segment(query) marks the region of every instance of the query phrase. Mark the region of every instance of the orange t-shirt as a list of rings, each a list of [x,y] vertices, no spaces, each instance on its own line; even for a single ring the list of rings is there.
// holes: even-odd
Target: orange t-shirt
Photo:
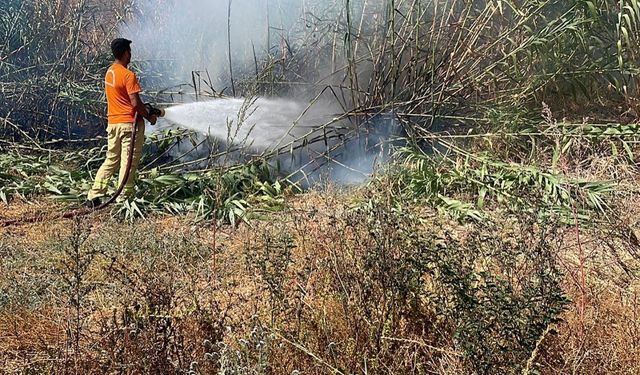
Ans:
[[[105,78],[105,89],[108,109],[107,114],[109,124],[124,123],[134,123],[136,111],[131,102],[129,95],[137,93],[141,91],[136,75],[121,64],[115,63],[108,69]]]

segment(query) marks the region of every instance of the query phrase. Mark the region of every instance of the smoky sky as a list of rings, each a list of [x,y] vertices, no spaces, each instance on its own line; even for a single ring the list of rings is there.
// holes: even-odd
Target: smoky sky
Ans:
[[[268,52],[276,56],[285,39],[290,45],[302,41],[303,33],[314,27],[314,23],[319,22],[318,14],[332,22],[338,19],[345,6],[344,0],[140,0],[132,2],[132,11],[120,28],[120,34],[133,41],[134,61],[143,61],[164,75],[165,82],[189,82],[192,71],[208,71],[214,83],[227,83],[229,75],[229,49],[228,28],[230,24],[231,46],[231,63],[238,74],[253,70],[256,58],[261,60]],[[232,12],[229,17],[229,3]]]

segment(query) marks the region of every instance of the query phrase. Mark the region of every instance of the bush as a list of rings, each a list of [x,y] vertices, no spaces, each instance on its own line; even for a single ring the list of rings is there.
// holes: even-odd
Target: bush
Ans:
[[[553,239],[559,224],[524,215],[512,218],[503,224],[477,223],[460,229],[439,219],[426,220],[407,207],[392,207],[375,198],[355,211],[335,206],[336,213],[328,217],[298,218],[315,224],[299,224],[308,229],[296,237],[290,224],[286,230],[279,224],[266,223],[255,236],[256,242],[245,249],[248,261],[259,276],[257,281],[271,296],[268,325],[285,347],[271,347],[271,368],[307,370],[318,367],[341,373],[427,373],[437,371],[436,363],[446,363],[451,371],[463,369],[485,374],[516,373],[525,369],[541,338],[558,319],[568,301],[559,284],[561,277],[553,253]],[[297,254],[301,249],[292,249],[288,239],[294,237],[305,255]],[[292,359],[291,350],[299,354]]]

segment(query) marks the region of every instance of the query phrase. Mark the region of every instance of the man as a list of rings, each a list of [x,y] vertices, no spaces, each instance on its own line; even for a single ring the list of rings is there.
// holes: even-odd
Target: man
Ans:
[[[93,209],[101,204],[101,199],[106,195],[109,181],[119,166],[119,184],[122,184],[126,172],[128,155],[134,123],[137,128],[137,135],[135,140],[133,160],[130,173],[124,189],[118,200],[121,201],[129,197],[133,191],[135,182],[135,177],[144,142],[144,118],[154,126],[158,118],[149,114],[139,95],[141,89],[135,74],[127,68],[131,60],[131,40],[119,38],[112,41],[111,48],[115,61],[108,70],[105,77],[105,89],[107,101],[108,132],[108,148],[106,159],[98,171],[92,188],[89,192],[85,206]]]

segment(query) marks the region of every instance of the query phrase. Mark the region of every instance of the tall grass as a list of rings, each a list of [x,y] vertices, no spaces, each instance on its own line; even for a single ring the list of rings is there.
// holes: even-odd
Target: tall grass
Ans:
[[[434,150],[447,154],[446,159],[492,159],[520,175],[553,176],[560,172],[558,163],[574,165],[597,155],[615,156],[621,164],[632,164],[637,152],[638,128],[627,123],[637,118],[636,103],[637,44],[631,43],[637,36],[637,6],[636,2],[535,0],[527,1],[346,1],[338,14],[314,14],[310,27],[318,32],[312,41],[302,32],[298,39],[288,41],[287,55],[275,56],[264,62],[264,73],[257,78],[258,92],[273,92],[274,80],[283,94],[297,85],[331,90],[329,96],[344,109],[352,123],[359,124],[381,113],[391,113],[403,126],[415,153],[427,152],[422,162],[434,169],[439,168],[440,158],[428,155]],[[603,203],[591,193],[585,193],[589,205],[603,209]],[[484,175],[482,162],[468,169],[475,175]],[[588,185],[601,190],[606,183],[599,181],[583,181]],[[305,136],[301,142],[321,142],[323,137]],[[320,66],[333,67],[328,72]]]
[[[635,159],[638,128],[624,123],[635,116],[637,33],[638,6],[636,2],[535,0],[511,1],[396,0],[392,1],[347,1],[324,14],[313,6],[280,52],[272,48],[263,60],[256,59],[254,72],[235,72],[239,95],[288,95],[304,86],[312,108],[330,97],[345,114],[262,157],[298,152],[326,140],[357,136],[360,124],[381,113],[390,114],[405,127],[412,155],[422,154],[420,165],[432,171],[443,168],[442,159],[456,165],[465,160],[462,168],[444,167],[464,176],[455,183],[467,194],[478,194],[474,204],[436,189],[438,206],[467,207],[473,217],[488,197],[516,202],[517,189],[551,190],[551,200],[567,208],[567,196],[584,195],[586,204],[601,211],[606,206],[601,197],[605,182],[583,181],[569,192],[566,185],[558,181],[559,163],[584,157],[585,146],[600,154],[623,155],[619,160],[627,164]],[[61,2],[35,0],[3,2],[3,58],[0,62],[1,112],[4,133],[0,147],[40,153],[66,145],[85,145],[68,142],[101,121],[103,110],[100,73],[109,60],[104,47],[113,35],[116,24],[105,21],[135,16],[124,3],[97,6],[85,1]],[[204,160],[184,161],[158,157],[147,167],[182,174],[197,165],[205,165],[213,175],[221,160],[232,161],[224,151],[206,153]],[[218,94],[206,72],[193,72],[193,82],[177,90],[182,93],[193,90],[195,100]],[[164,155],[179,142],[184,145],[184,136],[177,135],[151,140],[152,148]],[[165,178],[164,186],[173,185],[174,191],[188,192],[188,177]],[[142,207],[157,207],[164,190],[145,184],[155,195],[138,203]],[[313,162],[322,164],[331,159],[327,154],[345,144],[339,141],[333,148],[317,153]],[[457,178],[436,173],[433,177],[439,186],[450,186]],[[158,100],[176,100],[176,92],[170,89],[158,93]],[[508,193],[501,187],[511,178],[539,182],[510,185]],[[79,194],[78,186],[58,186],[59,193]],[[345,135],[332,132],[345,124],[354,129]],[[444,154],[444,159],[430,156],[433,151]],[[158,72],[148,71],[141,74],[156,77]],[[556,121],[552,117],[569,117],[568,121]],[[40,23],[30,24],[30,18],[42,19]],[[194,150],[203,144],[194,140]],[[197,152],[182,153],[188,158]],[[28,183],[21,190],[28,193]],[[421,177],[410,177],[416,183]]]
[[[53,137],[82,138],[87,134],[93,135],[102,125],[98,120],[104,114],[101,84],[102,70],[110,59],[107,46],[123,15],[117,11],[126,9],[126,1],[111,2],[107,5],[83,0],[64,1],[28,0],[10,0],[0,3],[0,88],[0,115],[2,139],[22,142],[47,140]]]

